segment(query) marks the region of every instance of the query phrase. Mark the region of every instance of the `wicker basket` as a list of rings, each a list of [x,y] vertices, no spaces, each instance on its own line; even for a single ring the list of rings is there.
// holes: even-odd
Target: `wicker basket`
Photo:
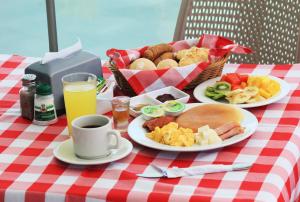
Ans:
[[[229,53],[222,58],[212,63],[204,70],[189,84],[183,90],[187,90],[195,88],[196,86],[205,81],[220,76],[222,73],[223,68],[229,56]],[[131,96],[136,96],[136,94],[126,79],[110,59],[110,63],[109,68],[113,73],[117,83],[120,88],[124,94],[133,97]]]

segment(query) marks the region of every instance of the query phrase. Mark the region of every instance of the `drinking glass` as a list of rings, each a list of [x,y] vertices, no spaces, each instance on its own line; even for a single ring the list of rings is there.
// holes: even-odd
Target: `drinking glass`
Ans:
[[[80,72],[78,73],[74,73],[66,75],[62,78],[64,99],[66,112],[68,125],[68,129],[70,136],[72,133],[72,128],[71,124],[74,119],[80,116],[91,114],[96,114],[96,91],[97,79],[96,75],[89,73]]]
[[[127,131],[127,129],[129,121],[129,110],[130,98],[126,96],[117,96],[112,99],[112,106],[113,118],[115,129],[119,130],[119,131],[123,132]]]

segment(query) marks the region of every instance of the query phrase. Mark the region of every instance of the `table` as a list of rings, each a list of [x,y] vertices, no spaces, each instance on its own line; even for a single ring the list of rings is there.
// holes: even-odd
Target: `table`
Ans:
[[[106,200],[115,201],[211,201],[299,201],[300,183],[299,179],[300,169],[300,125],[299,121],[300,111],[300,65],[257,65],[245,64],[237,65],[227,64],[223,71],[230,72],[271,74],[286,80],[291,86],[291,92],[283,99],[277,103],[251,110],[259,120],[259,126],[256,132],[248,139],[232,146],[217,151],[193,153],[180,153],[162,152],[150,149],[134,144],[134,149],[128,157],[113,163],[104,165],[84,167],[68,165],[55,159],[52,154],[52,150],[62,141],[68,138],[65,117],[60,117],[56,124],[44,127],[34,125],[20,117],[18,95],[21,84],[20,80],[25,67],[38,59],[13,55],[0,55],[0,201],[84,201],[93,202]],[[148,179],[137,177],[135,173],[142,173],[150,163],[154,163],[166,166],[175,166],[182,167],[212,163],[220,163],[229,164],[237,162],[250,162],[255,162],[251,170],[212,174],[174,179]],[[123,137],[130,139],[126,133]],[[106,76],[110,74],[106,70]]]

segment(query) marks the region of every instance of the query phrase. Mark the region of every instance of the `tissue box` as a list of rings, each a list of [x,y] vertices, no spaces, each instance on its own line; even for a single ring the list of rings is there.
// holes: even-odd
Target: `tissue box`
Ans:
[[[52,88],[56,110],[59,115],[64,113],[65,109],[63,97],[63,85],[61,80],[63,76],[71,73],[80,72],[86,72],[95,74],[97,76],[102,76],[101,62],[100,58],[93,54],[85,51],[78,51],[64,58],[60,58],[49,62],[45,64],[41,64],[41,62],[34,63],[26,68],[25,71],[26,74],[35,74],[37,77],[37,82],[42,82],[50,84]]]

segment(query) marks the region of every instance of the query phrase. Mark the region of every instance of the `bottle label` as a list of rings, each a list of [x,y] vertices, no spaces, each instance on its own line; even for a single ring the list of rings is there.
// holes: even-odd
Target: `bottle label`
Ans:
[[[56,118],[56,114],[55,109],[53,102],[53,99],[46,100],[42,100],[36,99],[35,102],[34,110],[35,116],[35,120],[40,121],[50,121]]]

